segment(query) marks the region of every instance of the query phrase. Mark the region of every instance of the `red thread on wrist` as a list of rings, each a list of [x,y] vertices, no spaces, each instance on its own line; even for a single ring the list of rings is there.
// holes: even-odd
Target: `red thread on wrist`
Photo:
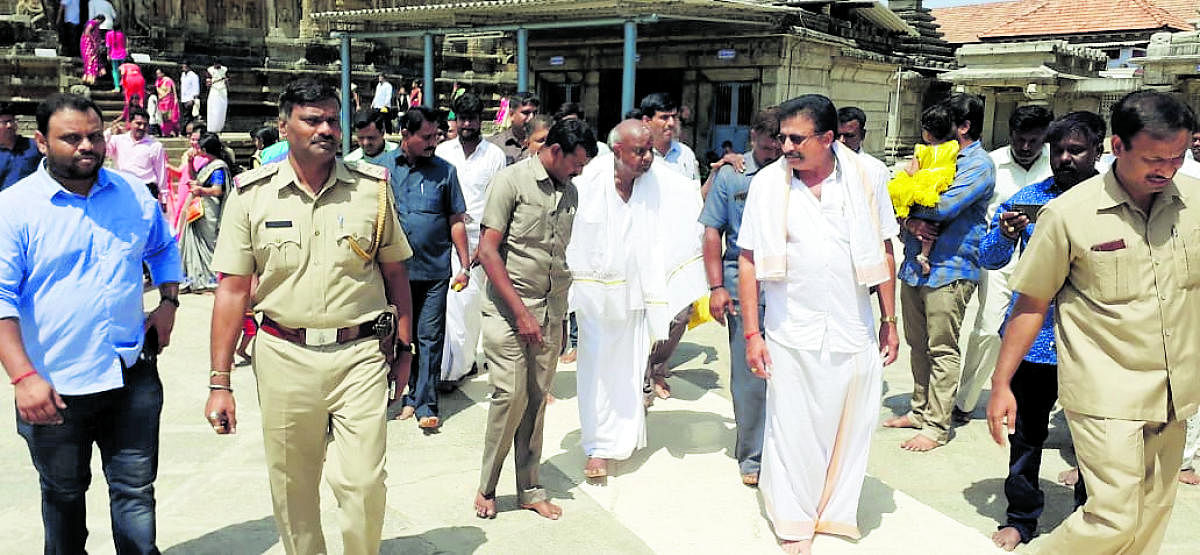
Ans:
[[[744,334],[744,338],[747,340],[751,339],[753,337],[761,335],[761,331],[755,331],[753,332],[749,332]]]
[[[23,374],[22,374],[11,380],[11,385],[17,385],[21,381],[29,377],[37,374],[37,370],[31,370]]]

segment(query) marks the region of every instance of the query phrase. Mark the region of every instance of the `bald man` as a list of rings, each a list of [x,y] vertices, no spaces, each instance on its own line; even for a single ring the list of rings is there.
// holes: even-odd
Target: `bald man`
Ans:
[[[611,137],[612,153],[596,157],[576,180],[580,200],[566,257],[573,276],[573,294],[581,341],[578,347],[577,383],[583,448],[588,457],[584,476],[595,479],[608,475],[608,461],[626,459],[638,448],[645,446],[646,433],[642,389],[645,366],[653,342],[666,337],[672,316],[705,294],[706,284],[700,253],[703,229],[697,220],[703,203],[694,183],[654,157],[650,131],[640,120],[625,120],[618,125]]]

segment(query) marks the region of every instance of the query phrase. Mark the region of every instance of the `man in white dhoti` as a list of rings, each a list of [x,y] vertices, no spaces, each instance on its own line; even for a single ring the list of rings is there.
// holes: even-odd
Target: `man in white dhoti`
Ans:
[[[480,223],[484,210],[487,187],[493,176],[506,166],[505,153],[501,148],[482,139],[480,132],[480,119],[483,107],[481,100],[474,94],[466,93],[457,99],[454,106],[459,124],[458,137],[438,145],[435,154],[454,165],[467,209],[466,226],[470,260],[474,260],[480,237]],[[470,373],[475,363],[481,328],[481,291],[485,290],[486,276],[482,267],[474,266],[467,270],[469,277],[468,285],[463,289],[447,293],[445,336],[440,379],[442,391],[451,390],[454,384]],[[455,276],[463,271],[456,258],[451,256],[452,271]]]
[[[878,420],[882,366],[895,361],[899,342],[895,322],[895,267],[889,238],[899,233],[883,177],[862,161],[858,154],[834,141],[838,123],[836,108],[827,97],[806,94],[779,106],[781,159],[758,172],[751,184],[739,236],[739,285],[748,364],[754,374],[768,380],[765,434],[759,487],[769,516],[786,553],[809,553],[815,532],[858,538],[857,507],[866,468],[870,439]],[[877,338],[873,333],[870,287],[876,287],[881,317]],[[759,328],[759,280],[762,284],[765,308],[764,329]]]
[[[574,180],[581,195],[566,256],[573,278],[572,296],[579,329],[577,386],[583,449],[588,458],[584,476],[595,479],[607,475],[609,460],[624,460],[646,443],[643,379],[652,342],[666,337],[672,317],[704,294],[706,285],[701,256],[702,227],[697,221],[703,203],[695,184],[654,158],[650,132],[640,120],[625,120],[616,127],[611,153],[598,157]]]

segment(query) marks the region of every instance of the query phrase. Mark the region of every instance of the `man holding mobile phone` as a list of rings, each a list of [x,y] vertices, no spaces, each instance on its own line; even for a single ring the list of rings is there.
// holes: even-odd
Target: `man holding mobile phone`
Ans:
[[[1049,416],[1058,397],[1057,364],[1053,311],[1051,307],[1031,351],[1025,355],[1011,381],[1011,386],[1019,411],[1015,431],[1010,436],[1010,468],[1004,489],[1008,504],[1006,520],[992,537],[996,545],[1011,552],[1018,544],[1030,541],[1036,529],[1038,518],[1044,506],[1044,496],[1038,485],[1042,446],[1047,438]],[[1048,202],[1096,174],[1095,163],[1102,152],[1106,126],[1103,118],[1093,112],[1081,111],[1068,114],[1050,125],[1046,136],[1049,143],[1049,157],[1053,175],[1044,181],[1022,188],[999,206],[989,231],[981,241],[981,266],[993,270],[1010,265],[1018,246],[1023,247],[1031,239],[1038,210]],[[1086,498],[1082,482],[1075,482],[1075,499],[1078,507]]]

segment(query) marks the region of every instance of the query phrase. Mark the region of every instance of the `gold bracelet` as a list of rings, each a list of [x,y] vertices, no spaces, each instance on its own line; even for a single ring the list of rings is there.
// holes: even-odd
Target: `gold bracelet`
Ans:
[[[227,371],[211,370],[210,373],[210,379],[214,377],[222,376],[223,375],[227,377],[231,375],[232,371]]]
[[[894,315],[890,316],[885,316],[880,318],[880,322],[883,323],[893,323],[893,324],[897,323],[897,317]]]

